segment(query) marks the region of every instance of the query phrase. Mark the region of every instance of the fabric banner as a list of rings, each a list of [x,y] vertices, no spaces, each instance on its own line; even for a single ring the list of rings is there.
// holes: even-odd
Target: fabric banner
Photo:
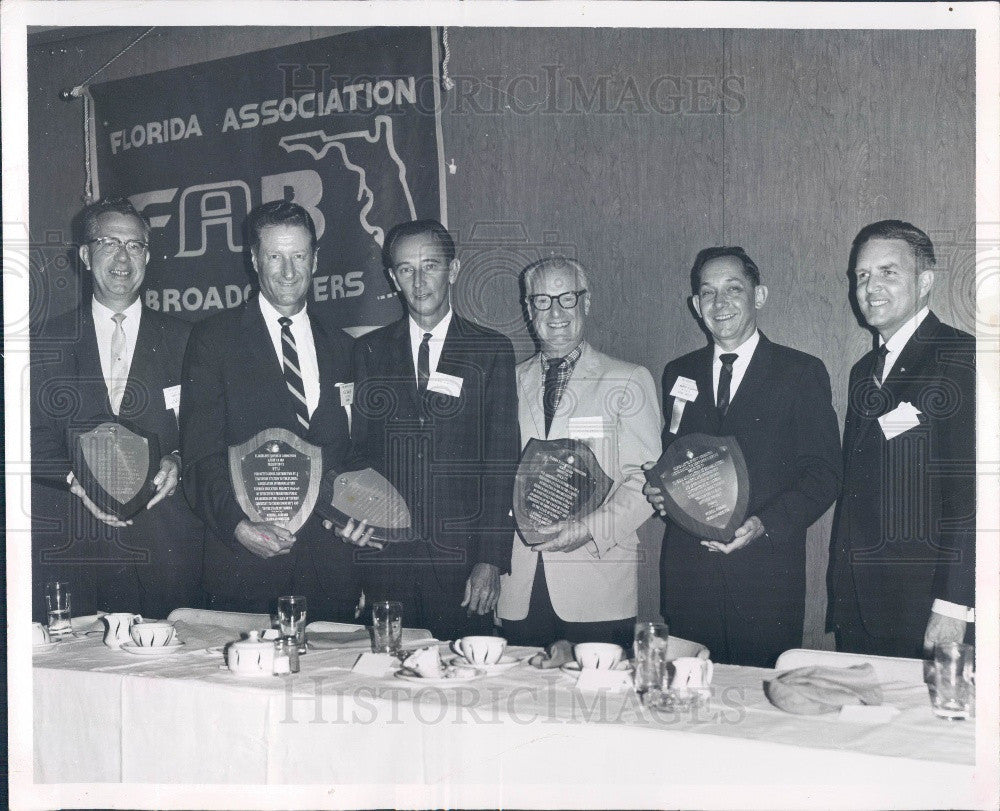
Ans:
[[[385,234],[398,222],[426,217],[445,219],[440,138],[437,30],[426,28],[370,29],[92,86],[99,192],[102,197],[128,196],[154,225],[143,298],[146,305],[193,321],[241,303],[256,285],[242,226],[248,211],[259,203],[285,198],[300,204],[312,214],[318,234],[318,265],[311,292],[312,309],[323,322],[343,328],[383,325],[400,316],[402,309],[382,266],[380,253]]]

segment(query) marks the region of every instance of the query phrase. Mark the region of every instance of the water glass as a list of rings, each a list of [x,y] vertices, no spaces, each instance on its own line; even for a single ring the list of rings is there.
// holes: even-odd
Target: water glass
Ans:
[[[287,595],[278,597],[277,606],[277,615],[281,636],[294,636],[297,642],[299,655],[306,654],[305,629],[307,618],[307,600],[305,596],[297,595]]]
[[[656,622],[636,622],[634,636],[635,673],[634,682],[636,692],[642,695],[648,691],[661,691],[666,670],[669,630],[667,624]]]
[[[71,620],[71,601],[70,584],[65,581],[54,581],[46,584],[45,593],[47,612],[47,621],[50,637],[61,637],[72,633]]]
[[[390,653],[398,656],[402,646],[402,603],[397,601],[382,601],[373,603],[372,610],[373,632],[372,650],[376,653]]]
[[[974,681],[974,646],[955,642],[936,644],[934,651],[933,672],[931,698],[934,713],[939,717],[951,720],[962,720],[970,718],[974,713],[975,694]]]

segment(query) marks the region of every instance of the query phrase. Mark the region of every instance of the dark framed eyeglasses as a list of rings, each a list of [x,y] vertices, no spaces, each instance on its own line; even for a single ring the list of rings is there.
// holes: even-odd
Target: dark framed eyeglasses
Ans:
[[[132,239],[123,241],[115,237],[105,236],[101,236],[87,241],[87,244],[96,244],[100,250],[117,253],[123,246],[129,255],[134,256],[140,256],[147,250],[148,243],[138,240]]]
[[[527,298],[533,308],[540,311],[545,311],[551,308],[553,301],[557,301],[562,309],[571,309],[576,307],[581,296],[588,292],[586,289],[575,291],[567,291],[557,296],[553,296],[546,294],[539,294],[529,295]]]

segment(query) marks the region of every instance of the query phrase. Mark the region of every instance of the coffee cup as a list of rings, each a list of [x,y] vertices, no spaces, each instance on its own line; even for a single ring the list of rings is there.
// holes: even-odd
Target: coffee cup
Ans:
[[[51,640],[48,629],[40,622],[32,622],[32,642],[33,646],[45,645],[50,643]]]
[[[608,643],[581,643],[574,646],[574,656],[581,669],[600,669],[604,670],[613,668],[623,657],[623,648],[619,645]]]
[[[176,632],[172,623],[167,621],[149,620],[142,620],[132,623],[129,631],[132,641],[139,647],[154,647],[170,645],[176,641]]]
[[[677,690],[703,691],[708,689],[712,679],[713,671],[713,664],[710,660],[697,657],[680,657],[672,661],[674,673],[670,681],[670,689]]]
[[[507,643],[506,639],[490,636],[467,636],[451,643],[451,649],[457,654],[465,658],[469,663],[479,665],[493,665],[500,661]]]
[[[144,621],[141,615],[126,612],[105,614],[101,619],[105,624],[105,630],[103,641],[106,646],[117,649],[131,640],[130,634],[132,623]]]

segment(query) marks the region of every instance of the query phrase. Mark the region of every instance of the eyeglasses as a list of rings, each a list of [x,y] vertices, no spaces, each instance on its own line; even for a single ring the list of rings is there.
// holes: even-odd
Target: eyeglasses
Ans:
[[[88,240],[87,244],[96,244],[100,250],[117,253],[123,246],[129,255],[134,256],[140,256],[146,251],[148,244],[142,241],[133,239],[123,241],[115,237],[103,236]]]
[[[553,296],[546,294],[539,294],[529,295],[527,298],[533,308],[540,311],[545,311],[551,308],[553,301],[558,301],[559,305],[564,309],[571,309],[576,307],[581,296],[588,292],[586,289],[575,291],[567,291],[557,296]]]

